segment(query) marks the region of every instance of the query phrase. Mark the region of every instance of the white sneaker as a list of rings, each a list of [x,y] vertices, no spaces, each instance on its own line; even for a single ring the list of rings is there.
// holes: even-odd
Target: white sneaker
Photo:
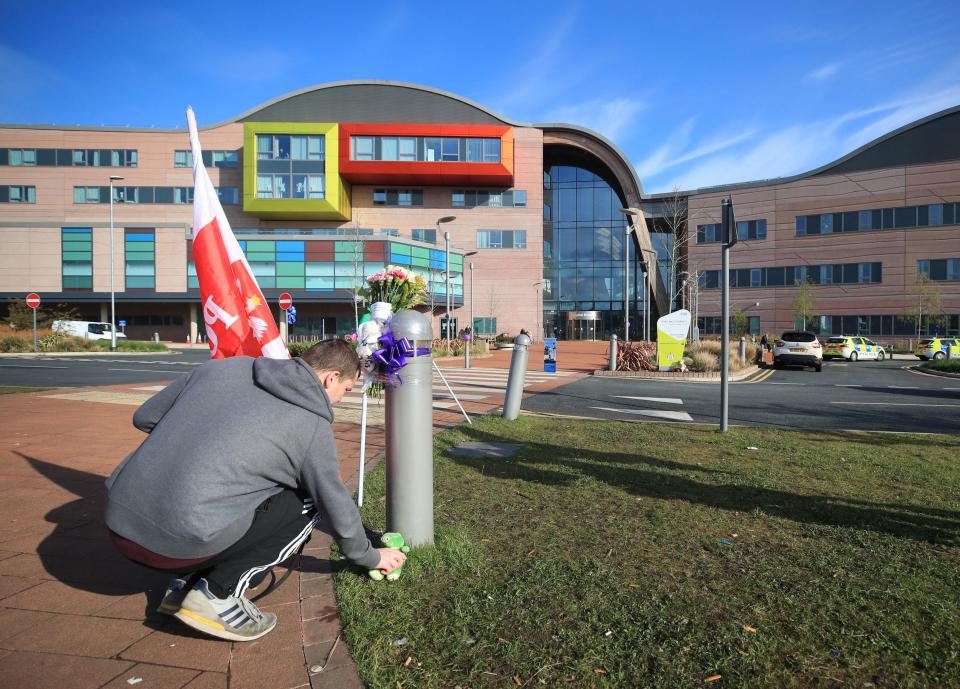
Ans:
[[[217,598],[210,592],[208,584],[202,577],[184,598],[180,608],[174,615],[189,626],[201,632],[220,638],[235,641],[248,641],[258,639],[273,630],[277,622],[277,616],[272,613],[264,613],[254,604],[245,598],[231,595],[223,599]]]

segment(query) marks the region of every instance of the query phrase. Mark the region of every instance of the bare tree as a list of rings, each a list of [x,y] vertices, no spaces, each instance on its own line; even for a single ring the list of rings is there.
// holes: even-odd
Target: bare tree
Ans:
[[[911,299],[911,304],[907,319],[916,325],[918,339],[922,338],[924,318],[928,326],[938,325],[942,327],[944,319],[941,290],[938,284],[930,279],[928,273],[920,273],[915,283],[908,287],[907,292]]]
[[[686,262],[688,235],[688,204],[687,197],[683,194],[678,186],[674,186],[669,196],[658,200],[652,220],[652,232],[668,233],[670,236],[666,261],[668,270],[669,294],[669,310],[673,311],[676,307],[678,277],[682,271]]]
[[[802,329],[806,330],[808,320],[814,317],[814,310],[816,306],[814,290],[813,286],[805,272],[802,280],[798,280],[794,283],[798,288],[792,303],[794,314],[796,320],[802,320]]]

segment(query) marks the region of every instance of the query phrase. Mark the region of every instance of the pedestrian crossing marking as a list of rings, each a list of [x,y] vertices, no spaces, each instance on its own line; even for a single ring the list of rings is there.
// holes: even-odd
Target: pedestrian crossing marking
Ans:
[[[643,397],[641,396],[613,395],[612,397],[624,399],[629,399],[634,400],[668,404],[683,404],[682,399],[678,398]]]
[[[619,413],[639,415],[668,420],[679,421],[693,421],[691,415],[685,412],[672,411],[668,410],[634,409],[617,408],[592,406],[591,409],[594,409]]]

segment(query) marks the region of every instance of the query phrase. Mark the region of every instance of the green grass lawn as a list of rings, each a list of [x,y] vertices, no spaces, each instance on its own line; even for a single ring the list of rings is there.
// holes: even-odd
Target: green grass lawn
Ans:
[[[43,391],[52,389],[54,388],[40,387],[7,386],[0,386],[0,394],[12,394]]]
[[[523,418],[513,422],[487,416],[435,437],[436,545],[413,552],[398,583],[373,582],[344,567],[335,576],[349,649],[368,687],[593,687],[948,687],[960,682],[960,439],[955,437],[734,429],[725,434],[693,426]],[[511,459],[453,459],[446,450],[464,440],[517,441],[524,448]],[[368,526],[384,528],[384,473],[382,467],[368,479],[363,516]]]

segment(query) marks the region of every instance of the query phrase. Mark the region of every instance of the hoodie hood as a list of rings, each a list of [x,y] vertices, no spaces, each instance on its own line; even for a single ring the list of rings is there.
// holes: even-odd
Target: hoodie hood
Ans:
[[[253,378],[255,385],[281,400],[305,409],[318,415],[332,423],[334,415],[329,399],[312,368],[300,358],[296,358],[284,360],[258,356],[253,363]]]

